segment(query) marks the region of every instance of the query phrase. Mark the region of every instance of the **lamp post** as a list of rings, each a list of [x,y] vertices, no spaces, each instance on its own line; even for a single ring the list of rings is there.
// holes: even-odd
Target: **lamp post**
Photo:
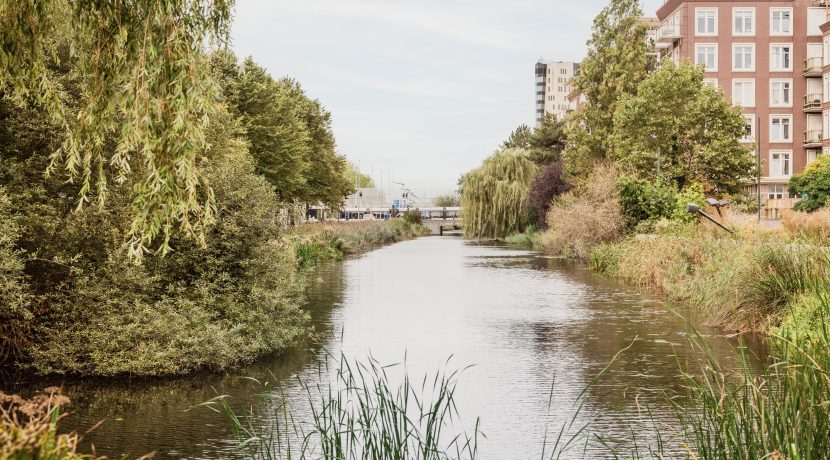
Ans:
[[[722,229],[729,233],[734,235],[734,232],[716,220],[711,216],[699,208],[701,207],[695,203],[688,203],[686,207],[687,211],[691,214],[696,214],[700,215],[704,217]],[[718,209],[726,203],[722,202],[723,204],[718,204]]]

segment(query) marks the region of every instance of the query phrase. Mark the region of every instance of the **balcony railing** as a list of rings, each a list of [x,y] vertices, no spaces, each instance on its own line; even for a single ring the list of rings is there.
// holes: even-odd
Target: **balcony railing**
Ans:
[[[804,64],[804,69],[803,74],[806,76],[821,76],[822,72],[823,64],[823,59],[820,57],[814,57],[805,59]]]
[[[657,42],[672,42],[680,38],[680,29],[679,24],[662,24],[657,31]]]
[[[823,130],[809,130],[804,132],[804,147],[817,146],[821,146],[823,138]]]
[[[820,112],[822,107],[822,94],[809,94],[804,97],[804,103],[803,108],[805,112]]]

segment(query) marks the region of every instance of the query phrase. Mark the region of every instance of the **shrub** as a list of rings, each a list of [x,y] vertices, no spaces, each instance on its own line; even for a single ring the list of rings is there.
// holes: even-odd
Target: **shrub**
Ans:
[[[553,200],[557,197],[569,191],[574,187],[563,180],[563,176],[564,168],[562,160],[557,160],[543,167],[532,183],[529,190],[528,197],[528,204],[531,210],[535,212],[536,216],[535,223],[540,228],[546,228],[546,216]]]
[[[821,242],[826,242],[830,241],[830,209],[820,209],[811,213],[785,210],[782,214],[782,222],[785,229],[793,236],[802,236],[815,239]]]
[[[677,191],[673,185],[661,182],[652,183],[644,179],[639,179],[625,175],[618,182],[620,199],[628,228],[633,229],[643,221],[654,221],[671,216],[676,205]]]
[[[691,214],[687,211],[687,205],[691,203],[696,203],[702,210],[706,204],[704,191],[704,187],[700,184],[692,184],[676,195],[676,201],[675,206],[672,212],[672,219],[683,222],[694,222],[699,221],[699,215]]]
[[[822,155],[806,167],[803,173],[794,175],[790,178],[789,187],[790,193],[796,195],[807,195],[804,199],[795,205],[795,210],[800,211],[813,212],[820,208],[827,206],[830,195],[830,156],[826,155]]]
[[[409,224],[421,224],[422,220],[421,212],[417,211],[406,211],[403,215],[403,219]]]
[[[542,239],[543,245],[548,252],[580,258],[587,258],[590,253],[590,247],[598,243],[612,240],[623,234],[625,227],[625,219],[622,212],[617,184],[618,175],[611,166],[598,166],[588,181],[554,201],[547,216],[548,229]]]
[[[22,351],[27,333],[27,324],[32,315],[29,309],[30,297],[23,273],[24,265],[15,246],[20,235],[20,229],[11,211],[11,203],[4,189],[0,186],[0,366],[8,360],[18,359]]]

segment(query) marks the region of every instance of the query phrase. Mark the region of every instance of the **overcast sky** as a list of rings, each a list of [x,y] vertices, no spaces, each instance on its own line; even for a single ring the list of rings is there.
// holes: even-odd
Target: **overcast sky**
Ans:
[[[607,4],[600,0],[237,0],[232,46],[240,57],[251,55],[275,77],[287,75],[298,79],[311,97],[319,99],[332,112],[338,149],[363,170],[388,183],[390,169],[394,180],[417,190],[454,188],[459,175],[479,165],[518,124],[534,124],[534,65],[537,59],[575,61],[583,59],[593,17]],[[644,0],[645,13],[652,16],[663,0]]]

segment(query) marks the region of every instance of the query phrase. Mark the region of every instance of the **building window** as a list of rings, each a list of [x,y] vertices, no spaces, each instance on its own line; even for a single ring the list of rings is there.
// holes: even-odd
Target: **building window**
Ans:
[[[733,35],[740,36],[751,36],[755,34],[754,24],[755,24],[755,8],[733,8]]]
[[[740,80],[733,80],[733,104],[737,106],[746,107],[755,107],[755,83],[754,79],[744,79]]]
[[[776,142],[787,143],[792,142],[792,119],[791,115],[773,115],[771,118],[770,142]]]
[[[767,186],[767,198],[771,200],[779,200],[784,198],[787,191],[785,185],[781,184],[772,184]]]
[[[792,8],[771,8],[771,29],[770,31],[771,35],[786,36],[792,36],[792,24],[793,12]]]
[[[717,36],[717,8],[696,8],[696,36]]]
[[[823,132],[822,139],[826,139],[830,138],[830,111],[824,111],[823,114]]]
[[[719,82],[717,78],[704,78],[703,80],[703,84],[711,87],[718,91],[719,88]]]
[[[770,177],[786,177],[791,175],[791,159],[792,153],[788,151],[772,151],[770,154]]]
[[[817,35],[821,37],[822,33],[820,27],[823,23],[827,22],[827,15],[825,7],[819,7],[815,8],[808,8],[807,35],[813,36]]]
[[[792,107],[792,80],[777,79],[779,80],[771,80],[771,93],[770,104],[774,107]]]
[[[696,64],[699,65],[703,64],[707,71],[717,71],[717,44],[698,44],[696,47]]]
[[[754,45],[738,44],[733,46],[733,70],[738,71],[754,71],[754,53],[755,49]]]
[[[740,140],[742,142],[753,142],[755,138],[755,115],[744,115],[745,123],[744,132]]]
[[[771,71],[792,71],[792,44],[773,44],[771,47]]]

